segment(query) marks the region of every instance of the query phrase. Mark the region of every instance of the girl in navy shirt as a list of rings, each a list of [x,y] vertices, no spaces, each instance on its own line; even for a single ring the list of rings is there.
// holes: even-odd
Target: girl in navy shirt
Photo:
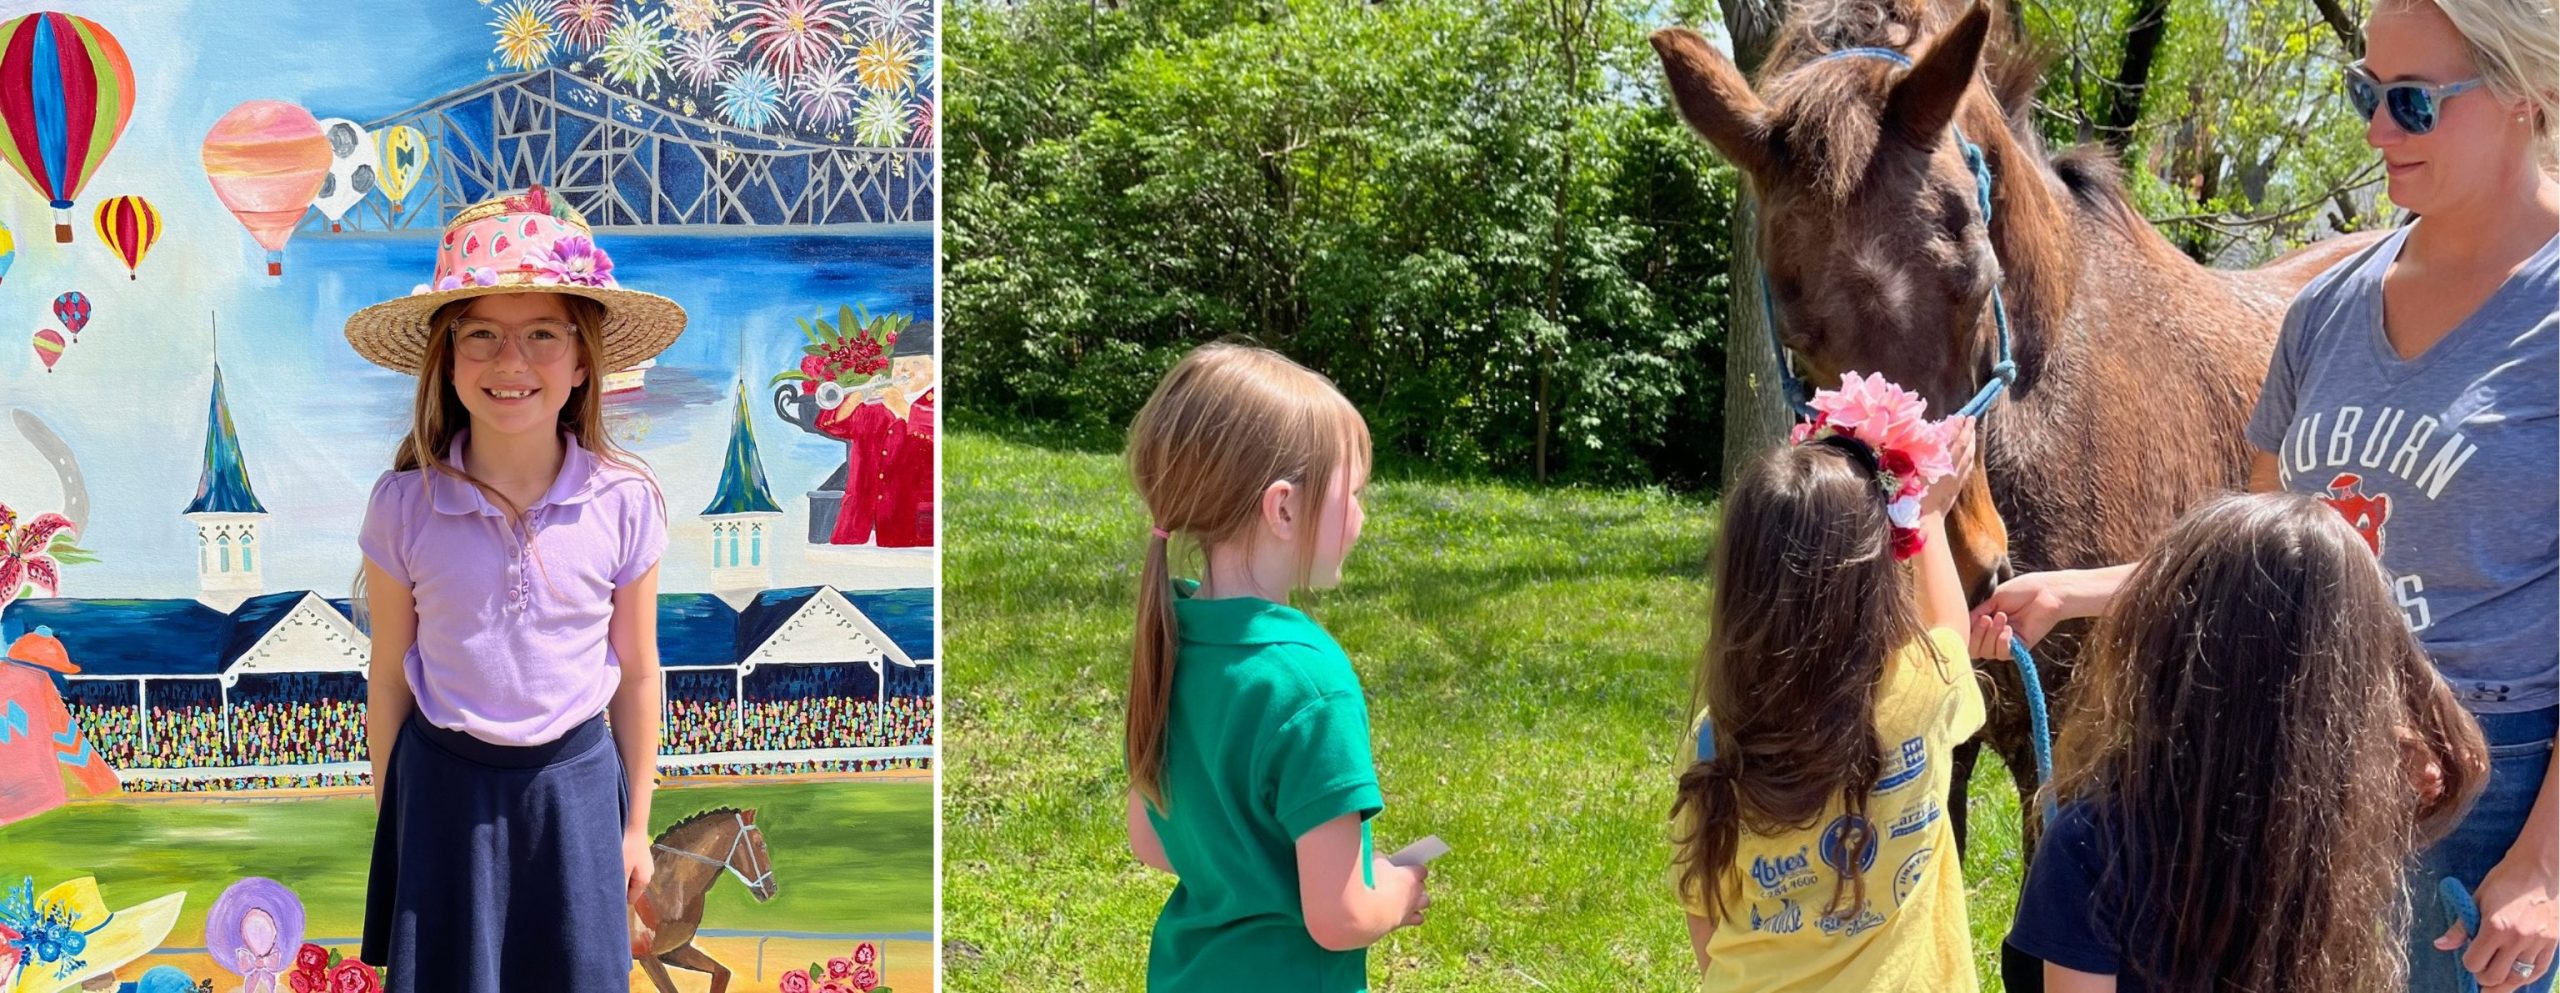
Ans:
[[[2047,991],[2376,991],[2406,987],[2407,950],[2387,937],[2406,928],[2401,869],[2425,843],[2449,830],[2486,780],[2482,735],[2409,635],[2374,558],[2354,529],[2321,502],[2295,494],[2232,496],[2190,514],[2136,570],[2099,626],[2076,685],[2076,712],[2059,741],[2053,789],[2063,804],[2035,854],[2009,937],[2010,950],[2041,961]]]

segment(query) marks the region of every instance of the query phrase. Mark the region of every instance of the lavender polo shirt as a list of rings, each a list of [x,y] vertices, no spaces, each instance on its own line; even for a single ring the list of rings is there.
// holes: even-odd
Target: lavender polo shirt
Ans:
[[[604,710],[619,682],[619,667],[608,636],[615,588],[639,578],[658,562],[666,543],[666,521],[654,479],[644,472],[607,465],[565,435],[566,456],[552,487],[526,511],[524,528],[510,527],[504,512],[469,484],[423,470],[384,473],[373,488],[358,542],[365,557],[412,591],[418,619],[416,636],[403,664],[421,718],[495,744],[523,746],[550,742]],[[467,431],[454,442],[447,460],[458,468]]]

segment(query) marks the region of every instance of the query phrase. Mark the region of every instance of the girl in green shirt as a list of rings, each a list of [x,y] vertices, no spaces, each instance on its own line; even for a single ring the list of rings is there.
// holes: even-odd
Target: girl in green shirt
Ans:
[[[1131,427],[1127,455],[1136,487],[1153,520],[1139,596],[1126,729],[1126,762],[1132,780],[1126,816],[1132,850],[1142,862],[1178,877],[1152,934],[1147,985],[1151,991],[1364,991],[1366,947],[1397,927],[1419,924],[1427,899],[1421,867],[1399,867],[1374,854],[1367,823],[1384,806],[1371,756],[1364,693],[1346,654],[1320,626],[1285,603],[1293,590],[1336,586],[1344,558],[1359,538],[1371,445],[1364,420],[1327,379],[1267,349],[1217,343],[1192,351],[1169,372]],[[1203,557],[1198,581],[1173,579],[1169,545],[1177,534],[1197,544]]]

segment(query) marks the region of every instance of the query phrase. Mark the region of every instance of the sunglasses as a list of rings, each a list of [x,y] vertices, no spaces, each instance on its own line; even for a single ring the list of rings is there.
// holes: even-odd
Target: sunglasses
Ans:
[[[548,364],[566,354],[579,329],[574,323],[555,321],[533,321],[511,335],[508,326],[489,321],[467,320],[453,324],[452,335],[456,352],[463,358],[477,362],[493,361],[502,351],[504,342],[513,338],[526,362],[536,365]]]
[[[2485,82],[2478,78],[2452,83],[2436,84],[2417,82],[2381,82],[2359,61],[2346,67],[2343,73],[2347,95],[2361,117],[2369,122],[2378,108],[2387,106],[2393,122],[2403,131],[2412,135],[2423,135],[2434,129],[2438,119],[2440,102],[2479,87]]]

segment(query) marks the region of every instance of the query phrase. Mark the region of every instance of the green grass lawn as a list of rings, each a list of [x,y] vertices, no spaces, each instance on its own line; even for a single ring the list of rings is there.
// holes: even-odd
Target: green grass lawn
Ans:
[[[1433,909],[1425,926],[1391,935],[1372,950],[1370,973],[1379,990],[1695,989],[1695,964],[1667,883],[1666,817],[1685,746],[1689,673],[1702,642],[1709,507],[1673,496],[1380,479],[1371,486],[1367,529],[1340,588],[1308,606],[1353,655],[1371,697],[1375,750],[1388,803],[1375,828],[1381,851],[1435,833],[1455,848],[1432,868]],[[954,991],[1132,989],[1141,986],[1149,926],[1172,882],[1128,856],[1121,821],[1120,720],[1135,583],[1146,525],[1116,456],[1058,452],[963,432],[949,436],[946,470],[952,521],[945,569],[952,667],[945,702],[945,927],[947,982]],[[1966,863],[1979,967],[1989,983],[2020,871],[2015,792],[1987,761],[1976,776],[1975,834]]]
[[[306,906],[311,937],[358,936],[372,833],[373,804],[361,795],[268,802],[202,803],[114,802],[73,804],[0,829],[0,884],[32,874],[40,890],[73,875],[95,875],[107,900],[118,908],[184,889],[184,912],[166,944],[181,947],[200,944],[206,912],[223,888],[242,876],[269,876],[293,888]],[[661,789],[653,802],[653,823],[658,829],[692,813],[723,805],[757,808],[779,886],[774,901],[758,905],[733,878],[713,886],[705,926],[724,929],[885,933],[930,931],[933,925],[933,786],[928,783],[835,782],[726,785]]]

